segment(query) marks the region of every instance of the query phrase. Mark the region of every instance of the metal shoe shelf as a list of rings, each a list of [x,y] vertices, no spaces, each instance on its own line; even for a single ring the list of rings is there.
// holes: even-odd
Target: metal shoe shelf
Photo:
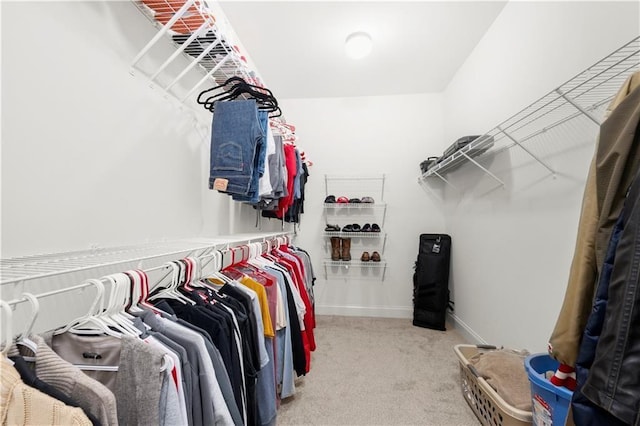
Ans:
[[[386,240],[387,236],[386,232],[329,232],[325,231],[325,247],[330,247],[329,241],[331,237],[350,238],[352,246],[355,244],[358,248],[363,250],[370,247],[371,243],[378,243],[377,245],[381,247],[378,251],[383,254],[386,244]]]
[[[351,199],[356,198],[373,197],[374,203],[323,203],[323,214],[327,224],[339,224],[341,228],[348,224],[357,223],[361,226],[367,223],[375,223],[383,228],[386,217],[387,205],[384,200],[385,174],[369,176],[347,176],[325,175],[325,196],[334,195],[336,199],[342,196]],[[351,261],[333,261],[327,258],[323,261],[325,279],[336,279],[343,278],[347,279],[384,280],[387,264],[385,260],[378,262],[369,261],[365,262],[359,260],[364,251],[372,252],[377,251],[383,257],[387,238],[387,232],[358,232],[324,231],[325,250],[331,250],[330,237],[351,238]],[[359,273],[351,272],[352,269],[359,270]]]
[[[640,37],[637,37],[609,55],[531,104],[429,169],[418,178],[418,184],[425,184],[431,179],[438,179],[456,188],[445,175],[467,162],[479,168],[504,188],[504,182],[481,163],[483,159],[516,146],[555,176],[555,170],[536,153],[528,143],[552,129],[577,117],[583,116],[597,128],[602,122],[606,108],[628,76],[640,67]]]
[[[323,263],[326,280],[329,276],[329,272],[331,272],[331,278],[343,278],[363,280],[375,280],[384,281],[386,272],[387,262],[383,260],[378,262],[368,261],[366,262],[356,259],[349,261],[340,261],[324,260]],[[360,274],[351,274],[349,270],[353,268],[356,269],[360,269]]]

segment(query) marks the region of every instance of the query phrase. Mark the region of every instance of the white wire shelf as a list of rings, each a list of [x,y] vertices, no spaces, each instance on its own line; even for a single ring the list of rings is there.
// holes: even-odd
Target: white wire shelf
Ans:
[[[445,175],[465,163],[471,163],[478,167],[504,187],[504,182],[481,164],[480,158],[498,153],[516,146],[534,159],[551,173],[555,175],[555,171],[529,147],[526,143],[560,125],[581,116],[597,126],[601,124],[607,106],[629,75],[640,67],[640,38],[639,36],[598,62],[548,93],[490,130],[480,137],[430,168],[418,178],[418,183],[424,183],[430,178],[437,178],[449,184]]]
[[[221,28],[225,25],[229,26],[220,9],[213,12],[206,0],[131,0],[159,32],[146,44],[132,61],[132,68],[146,75],[152,83],[156,84],[169,94],[183,103],[192,99],[199,90],[221,84],[231,77],[240,77],[251,84],[264,87],[256,71],[250,68],[245,55]],[[169,38],[177,49],[159,65],[152,61],[151,70],[141,68],[141,60],[149,54],[155,44],[162,38]],[[167,74],[169,66],[181,55],[189,59],[187,66],[175,75],[171,75],[170,81],[160,83],[160,76]],[[203,77],[193,86],[180,88],[179,82],[183,82],[193,68],[200,68]],[[224,22],[223,26],[218,24]]]
[[[381,209],[386,208],[387,204],[383,202],[384,203],[323,203],[325,209],[335,210],[346,209]]]
[[[357,238],[374,239],[385,238],[387,233],[383,232],[353,232],[331,231],[325,231],[325,236],[330,237],[346,237]]]
[[[94,248],[87,250],[40,254],[18,257],[0,259],[0,285],[10,284],[99,268],[112,268],[125,263],[147,261],[174,256],[201,255],[211,250],[222,249],[241,244],[271,239],[289,234],[287,231],[278,233],[246,234],[208,238],[200,238],[166,241],[161,241],[132,245],[101,248]]]
[[[369,261],[365,262],[355,258],[350,261],[333,261],[329,259],[325,259],[323,262],[325,273],[325,279],[334,278],[377,280],[384,281],[387,266],[387,262],[384,260],[377,262]],[[351,269],[358,269],[361,273],[358,275],[350,272]]]

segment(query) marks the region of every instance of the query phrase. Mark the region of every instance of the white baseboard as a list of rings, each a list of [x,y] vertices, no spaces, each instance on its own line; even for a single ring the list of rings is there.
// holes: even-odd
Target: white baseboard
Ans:
[[[489,344],[467,324],[454,314],[449,312],[448,316],[453,327],[461,334],[462,334],[466,341],[470,343],[477,344]]]
[[[316,305],[315,310],[317,315],[357,316],[366,317],[400,318],[412,318],[412,307],[372,307],[350,306],[328,306]]]

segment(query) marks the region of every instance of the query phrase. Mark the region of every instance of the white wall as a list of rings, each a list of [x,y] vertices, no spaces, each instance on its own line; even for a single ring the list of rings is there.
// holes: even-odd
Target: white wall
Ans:
[[[558,172],[555,179],[541,166],[533,162],[516,147],[488,160],[489,168],[506,182],[506,189],[495,189],[496,183],[470,165],[459,170],[452,178],[462,191],[444,189],[446,228],[453,238],[453,258],[452,285],[455,289],[456,315],[475,337],[496,344],[544,352],[563,298],[574,247],[583,189],[597,128],[583,118],[546,135],[537,147]],[[483,133],[640,34],[640,16],[638,2],[510,2],[449,85],[444,95],[445,146],[461,135]]]
[[[156,87],[152,88],[142,72],[130,73],[131,60],[157,31],[131,2],[2,2],[2,257],[88,248],[93,245],[110,246],[156,239],[199,235],[203,227],[203,197],[210,212],[228,209],[226,204],[206,193],[208,147],[206,127],[210,113],[195,114],[180,106]],[[162,41],[139,65],[145,69],[169,56],[174,49],[166,39]],[[188,62],[180,57],[159,80],[165,82]],[[207,226],[214,235],[226,221],[215,221]],[[205,130],[196,132],[194,117],[199,117]],[[196,80],[195,74],[186,78],[186,86]]]
[[[311,168],[301,229],[297,242],[310,252],[318,279],[315,289],[317,311],[323,314],[411,317],[412,301],[412,275],[418,247],[418,234],[426,232],[442,232],[444,224],[441,208],[432,200],[427,197],[416,182],[420,159],[425,157],[433,144],[439,143],[443,137],[441,95],[426,95],[280,100],[289,122],[295,123],[301,146],[314,164]],[[348,280],[337,274],[325,279],[322,260],[330,256],[323,233],[325,222],[323,215],[323,202],[326,194],[324,176],[371,176],[385,174],[384,200],[388,205],[384,229],[388,234],[386,248],[381,257],[389,263],[384,281],[362,278],[366,271],[353,268],[349,271]],[[362,181],[362,191],[352,185],[344,187],[352,193],[348,196],[364,196],[372,188]],[[358,261],[364,249],[361,245],[360,250],[352,249],[351,254],[354,262]],[[354,216],[352,221],[342,222],[365,224]],[[343,188],[334,184],[330,189]]]

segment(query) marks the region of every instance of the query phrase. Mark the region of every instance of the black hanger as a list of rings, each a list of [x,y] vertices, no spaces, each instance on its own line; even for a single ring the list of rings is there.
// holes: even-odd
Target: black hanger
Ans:
[[[271,112],[277,112],[277,116],[281,115],[281,111],[278,105],[277,99],[269,89],[251,84],[246,82],[242,77],[234,76],[229,78],[222,84],[203,91],[198,95],[197,102],[205,107],[204,108],[212,112],[214,111],[216,102],[234,100],[241,96],[246,95],[250,99],[256,99],[259,109]],[[204,100],[204,96],[219,89],[224,89],[224,90],[209,96]]]

